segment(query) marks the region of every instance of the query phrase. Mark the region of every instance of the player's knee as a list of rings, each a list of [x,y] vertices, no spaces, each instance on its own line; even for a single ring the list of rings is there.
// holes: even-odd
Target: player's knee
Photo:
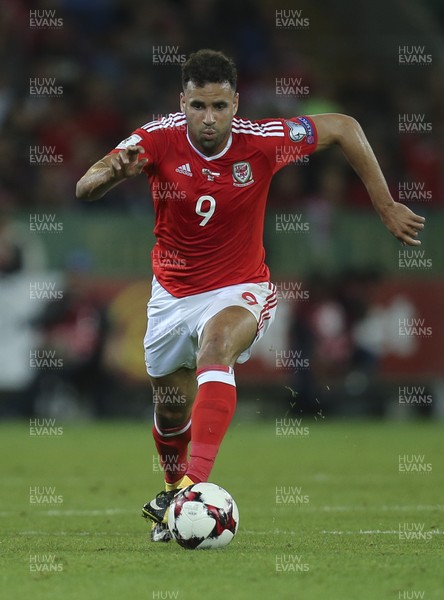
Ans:
[[[172,427],[181,425],[189,416],[191,408],[187,402],[181,404],[177,403],[170,407],[165,401],[164,397],[161,401],[155,401],[154,410],[159,423],[162,426]]]
[[[189,399],[188,395],[183,392],[179,386],[171,385],[160,385],[153,382],[152,388],[153,392],[153,402],[156,415],[172,421],[181,420],[183,416],[188,414],[192,400]]]
[[[197,356],[197,367],[201,368],[206,365],[213,364],[222,364],[231,365],[235,363],[236,353],[233,345],[227,337],[222,334],[218,333],[203,340],[202,344]]]
[[[200,349],[197,356],[197,368],[201,368],[212,364],[223,364],[229,366],[233,366],[239,356],[253,342],[257,329],[257,323],[255,317],[243,307],[236,306],[232,306],[223,310],[210,320],[205,326],[200,344]]]

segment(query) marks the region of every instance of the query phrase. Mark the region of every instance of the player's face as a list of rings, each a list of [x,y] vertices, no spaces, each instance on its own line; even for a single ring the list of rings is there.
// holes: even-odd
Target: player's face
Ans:
[[[180,110],[186,114],[189,135],[192,143],[197,149],[207,156],[218,154],[225,146],[230,135],[232,120],[237,111],[238,105],[238,94],[233,90],[228,82],[220,83],[208,83],[203,87],[199,87],[188,81],[187,88],[180,94]]]

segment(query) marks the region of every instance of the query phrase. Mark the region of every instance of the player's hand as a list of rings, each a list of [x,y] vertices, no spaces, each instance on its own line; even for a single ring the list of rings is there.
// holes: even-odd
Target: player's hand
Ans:
[[[422,244],[417,238],[418,233],[424,228],[425,218],[416,214],[403,204],[398,202],[395,202],[384,208],[380,213],[380,216],[387,229],[401,242],[405,245],[416,246]]]
[[[126,148],[121,150],[119,153],[112,156],[110,166],[112,174],[114,180],[119,181],[137,176],[141,173],[148,160],[146,158],[139,160],[139,154],[144,154],[144,147],[137,145],[131,145]]]

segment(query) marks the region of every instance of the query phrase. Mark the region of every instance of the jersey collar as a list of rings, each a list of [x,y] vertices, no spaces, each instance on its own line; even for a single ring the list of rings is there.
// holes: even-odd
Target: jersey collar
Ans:
[[[204,159],[208,161],[216,160],[216,159],[220,158],[228,151],[231,146],[232,142],[232,135],[231,131],[225,147],[222,151],[215,155],[209,157],[200,152],[193,144],[191,141],[190,136],[189,138],[188,127],[186,136],[188,141],[190,145],[197,154]]]

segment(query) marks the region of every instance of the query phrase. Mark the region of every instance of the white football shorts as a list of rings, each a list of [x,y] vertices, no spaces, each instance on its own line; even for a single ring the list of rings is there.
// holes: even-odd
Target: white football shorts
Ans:
[[[153,276],[152,294],[147,306],[148,324],[144,339],[145,361],[148,374],[154,377],[161,377],[171,373],[182,367],[192,369],[196,368],[196,359],[203,330],[207,321],[223,309],[232,306],[242,306],[251,312],[257,320],[258,325],[256,337],[251,346],[241,353],[237,362],[244,363],[250,358],[252,346],[262,337],[275,318],[277,301],[276,294],[276,286],[270,282],[241,284],[229,286],[181,298],[174,297],[160,285],[157,279]]]

